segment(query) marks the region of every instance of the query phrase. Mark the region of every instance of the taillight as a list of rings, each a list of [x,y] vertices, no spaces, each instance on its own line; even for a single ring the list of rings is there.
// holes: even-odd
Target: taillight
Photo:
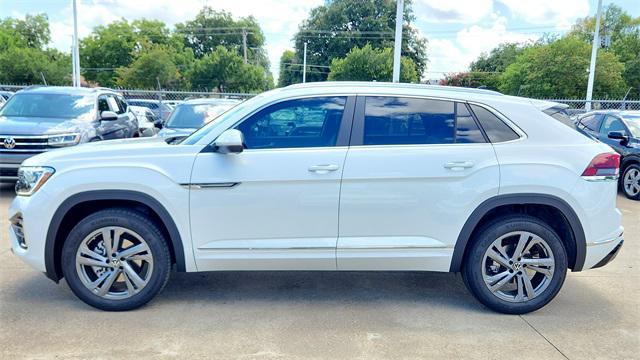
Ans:
[[[596,156],[590,163],[587,167],[582,174],[583,177],[614,177],[618,176],[620,163],[620,155],[616,153],[604,153]]]

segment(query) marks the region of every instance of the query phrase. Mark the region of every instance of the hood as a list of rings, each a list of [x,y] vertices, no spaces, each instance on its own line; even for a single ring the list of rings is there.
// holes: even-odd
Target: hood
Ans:
[[[141,159],[145,159],[149,160],[153,158],[167,156],[171,154],[179,154],[184,151],[196,153],[200,151],[194,147],[178,146],[167,144],[164,138],[156,137],[144,137],[142,138],[133,138],[118,140],[110,140],[86,143],[71,147],[58,149],[39,154],[26,160],[22,165],[31,166],[41,166],[54,165],[64,163],[107,163],[112,162],[119,163],[128,159],[138,159],[137,162]]]
[[[0,134],[7,135],[43,135],[76,132],[81,132],[89,127],[89,123],[86,120],[76,119],[46,118],[28,117],[0,116]]]

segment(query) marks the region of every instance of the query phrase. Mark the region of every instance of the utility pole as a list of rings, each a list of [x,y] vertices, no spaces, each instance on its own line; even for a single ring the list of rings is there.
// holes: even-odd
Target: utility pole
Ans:
[[[598,0],[598,5],[596,19],[595,29],[591,55],[588,83],[587,93],[585,105],[585,110],[589,112],[592,108],[591,104],[594,82],[597,53],[598,48],[600,45],[599,33],[600,27],[601,14],[602,0]]]
[[[247,29],[245,28],[242,29],[243,44],[244,62],[246,65],[247,63]]]
[[[303,77],[302,82],[305,83],[306,81],[306,75],[307,51],[307,42],[305,42],[304,45],[303,65]]]
[[[73,87],[81,87],[80,72],[79,49],[79,44],[77,24],[77,0],[73,0],[73,19],[74,25],[73,46],[73,50],[72,54],[73,58]]]
[[[394,47],[393,70],[393,82],[400,82],[400,69],[401,55],[402,35],[403,13],[403,0],[397,0],[396,19],[395,38]]]

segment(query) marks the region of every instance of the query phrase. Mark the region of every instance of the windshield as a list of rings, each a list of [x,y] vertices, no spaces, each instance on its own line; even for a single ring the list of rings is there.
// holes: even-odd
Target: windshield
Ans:
[[[633,136],[634,137],[640,137],[640,115],[625,115],[624,118],[629,129],[629,130]]]
[[[93,96],[79,95],[57,94],[18,93],[11,97],[9,101],[3,106],[0,115],[4,116],[25,117],[41,117],[48,118],[69,119],[87,116],[87,114],[92,114],[95,107],[95,99]]]
[[[176,107],[167,122],[166,127],[169,128],[199,128],[212,121],[225,111],[234,106],[233,102],[223,104],[183,104]]]

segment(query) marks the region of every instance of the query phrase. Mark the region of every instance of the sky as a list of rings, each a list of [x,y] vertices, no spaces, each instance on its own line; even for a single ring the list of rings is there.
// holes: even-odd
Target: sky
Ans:
[[[470,62],[483,52],[487,52],[501,43],[508,42],[524,42],[537,39],[544,34],[564,34],[578,18],[596,15],[597,0],[412,0],[416,18],[413,24],[429,42],[428,49],[429,62],[425,79],[440,79],[447,73],[467,70]],[[325,0],[79,0],[78,29],[81,38],[89,34],[94,26],[106,24],[124,18],[130,21],[139,18],[157,19],[165,22],[170,26],[193,18],[204,5],[230,12],[236,18],[252,15],[259,21],[266,38],[266,47],[271,63],[272,74],[277,78],[279,71],[279,58],[284,50],[293,48],[293,36],[312,8],[324,4]],[[50,18],[52,46],[66,52],[70,51],[73,29],[71,0],[0,0],[0,18],[13,17],[22,17],[26,14],[45,13]],[[634,16],[640,16],[640,0],[603,0],[603,7],[614,2]]]

